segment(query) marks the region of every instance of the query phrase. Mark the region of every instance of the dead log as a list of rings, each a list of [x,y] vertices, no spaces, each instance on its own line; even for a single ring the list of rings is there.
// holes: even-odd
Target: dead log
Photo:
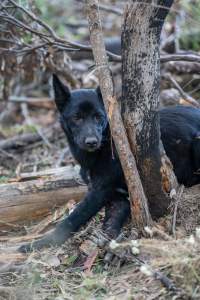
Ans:
[[[27,174],[21,178],[26,181],[4,184],[0,184],[0,228],[6,227],[10,224],[18,223],[22,223],[26,221],[32,221],[48,215],[52,210],[66,203],[71,200],[79,201],[84,195],[88,188],[81,182],[77,168],[71,166],[67,166],[48,172],[40,173],[31,174],[29,179]],[[36,178],[33,181],[32,178]]]
[[[124,22],[122,31],[122,107],[124,120],[132,152],[134,153],[144,189],[150,204],[150,210],[153,216],[159,217],[165,213],[170,203],[169,193],[177,185],[172,166],[166,156],[163,147],[161,147],[159,123],[159,116],[158,112],[159,100],[160,62],[160,55],[159,50],[161,30],[165,19],[174,0],[157,1],[138,1],[132,0],[126,5],[124,16]]]
[[[133,220],[138,228],[138,229],[142,230],[146,225],[150,225],[151,221],[151,218],[149,213],[147,201],[136,165],[135,159],[131,151],[129,143],[126,134],[117,100],[114,94],[113,83],[108,63],[102,31],[101,23],[98,8],[98,0],[86,0],[86,7],[90,34],[90,38],[100,86],[109,122],[113,139],[119,156],[126,180],[130,197],[131,208]]]

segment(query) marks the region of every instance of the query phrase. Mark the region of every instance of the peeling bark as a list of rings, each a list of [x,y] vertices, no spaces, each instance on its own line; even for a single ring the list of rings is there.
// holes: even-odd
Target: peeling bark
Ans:
[[[144,1],[132,0],[127,4],[124,14],[124,22],[122,30],[122,108],[124,121],[131,149],[135,156],[145,192],[148,198],[152,215],[158,217],[165,213],[170,203],[170,199],[169,194],[172,188],[176,188],[177,184],[171,163],[166,156],[160,141],[159,114],[158,115],[159,95],[160,69],[160,55],[159,50],[161,30],[165,19],[174,0],[168,0],[162,1],[158,0],[152,1],[148,0]]]

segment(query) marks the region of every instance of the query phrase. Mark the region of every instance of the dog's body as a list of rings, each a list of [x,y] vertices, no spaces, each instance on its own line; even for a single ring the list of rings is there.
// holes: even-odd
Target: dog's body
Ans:
[[[99,89],[95,90],[86,90],[86,89],[70,92],[68,88],[62,84],[58,78],[54,76],[53,82],[56,104],[61,116],[61,125],[67,137],[71,151],[75,158],[81,166],[81,175],[86,182],[91,182],[91,186],[87,194],[80,204],[76,207],[72,213],[68,216],[56,227],[55,231],[42,239],[21,247],[21,251],[28,251],[32,248],[39,248],[50,245],[63,243],[72,233],[77,231],[82,226],[104,206],[106,207],[106,213],[103,228],[113,239],[118,235],[123,224],[127,219],[130,213],[129,202],[127,198],[127,188],[120,162],[111,138],[109,127],[101,95]],[[200,183],[200,175],[194,173],[200,168],[200,110],[189,107],[179,107],[166,108],[160,111],[161,135],[164,147],[174,166],[175,173],[179,182],[189,186]]]

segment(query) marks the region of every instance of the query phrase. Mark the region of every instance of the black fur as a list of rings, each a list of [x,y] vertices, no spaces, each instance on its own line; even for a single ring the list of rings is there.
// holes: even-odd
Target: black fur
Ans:
[[[160,110],[160,117],[161,137],[165,150],[173,165],[175,173],[179,182],[179,183],[183,184],[188,187],[200,183],[200,173],[196,174],[200,166],[200,110],[192,107],[182,106],[178,106],[174,107],[170,107]]]
[[[21,247],[20,251],[28,251],[34,248],[38,249],[44,246],[63,243],[72,233],[77,231],[82,226],[104,206],[106,207],[106,214],[103,229],[109,233],[113,239],[118,235],[123,224],[127,219],[130,213],[129,203],[127,197],[127,189],[120,162],[117,155],[114,145],[111,141],[111,137],[108,123],[101,95],[99,90],[85,89],[70,92],[68,88],[62,84],[60,80],[54,75],[53,79],[53,83],[55,94],[55,101],[61,116],[61,125],[67,137],[71,151],[75,158],[81,166],[81,175],[86,182],[91,182],[90,188],[87,195],[71,214],[64,219],[56,228],[54,232],[48,235],[42,239]],[[190,107],[176,106],[178,107],[167,108],[160,111],[161,137],[167,154],[173,163],[175,172],[179,182],[189,186],[200,183],[200,176],[194,173],[200,168],[200,141],[199,137],[200,127],[200,110]]]

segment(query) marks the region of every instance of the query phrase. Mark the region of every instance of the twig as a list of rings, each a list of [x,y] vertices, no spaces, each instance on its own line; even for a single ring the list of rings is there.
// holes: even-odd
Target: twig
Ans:
[[[179,190],[178,188],[177,194],[175,198],[174,212],[172,222],[172,233],[175,238],[176,238],[176,224],[177,214],[178,206],[182,196],[184,189],[184,185],[180,185]]]
[[[38,134],[46,145],[50,148],[52,148],[52,146],[48,140],[48,139],[39,127],[35,124],[34,123],[31,118],[29,114],[27,103],[21,103],[22,113],[24,117],[27,124],[31,126],[34,126]]]
[[[195,93],[200,90],[200,84],[198,84],[192,91],[191,90],[189,94],[191,95]]]
[[[15,104],[26,103],[29,105],[39,107],[47,108],[47,109],[51,108],[51,109],[55,107],[55,105],[53,99],[48,97],[30,97],[20,96],[16,96],[12,95],[14,96],[10,96],[8,100],[11,102],[14,102]]]
[[[185,52],[187,53],[173,54],[161,55],[161,62],[164,63],[171,61],[182,61],[195,62],[200,63],[200,55],[198,54],[189,53]]]
[[[24,134],[12,137],[2,141],[0,141],[0,149],[6,150],[22,148],[30,144],[30,143],[34,143],[42,140],[41,135],[40,135],[37,133],[27,133],[25,134]],[[44,130],[43,133],[46,136],[51,140],[55,138],[55,131],[57,136],[58,136],[58,133],[62,134],[62,133],[57,123],[57,125],[50,128]]]
[[[65,148],[62,150],[60,155],[56,163],[56,167],[60,167],[63,161],[65,156],[68,154],[69,154],[69,148],[67,148],[69,147]]]
[[[177,289],[175,285],[172,280],[167,277],[167,276],[162,273],[157,271],[153,271],[153,277],[161,282],[166,289],[170,291],[176,291]]]
[[[179,92],[184,99],[185,100],[192,105],[199,108],[200,106],[200,105],[194,98],[190,96],[185,92],[183,90],[176,80],[170,75],[168,74],[164,76],[166,79],[170,81]]]
[[[113,13],[119,16],[122,16],[123,15],[123,11],[121,9],[114,7],[113,7],[106,5],[102,4],[98,4],[98,8],[103,11],[110,13]]]
[[[159,271],[153,269],[150,264],[145,261],[135,254],[133,254],[134,251],[138,249],[139,244],[137,240],[131,240],[120,243],[121,239],[119,235],[118,242],[117,239],[110,242],[108,238],[102,245],[102,249],[103,247],[106,251],[106,253],[109,253],[109,257],[108,263],[111,263],[110,262],[114,256],[118,258],[118,260],[122,259],[127,262],[132,262],[136,263],[140,267],[140,271],[144,274],[152,277],[155,279],[160,281],[166,289],[176,292],[178,290],[172,280],[166,276],[166,275]],[[103,238],[106,239],[106,237]]]

